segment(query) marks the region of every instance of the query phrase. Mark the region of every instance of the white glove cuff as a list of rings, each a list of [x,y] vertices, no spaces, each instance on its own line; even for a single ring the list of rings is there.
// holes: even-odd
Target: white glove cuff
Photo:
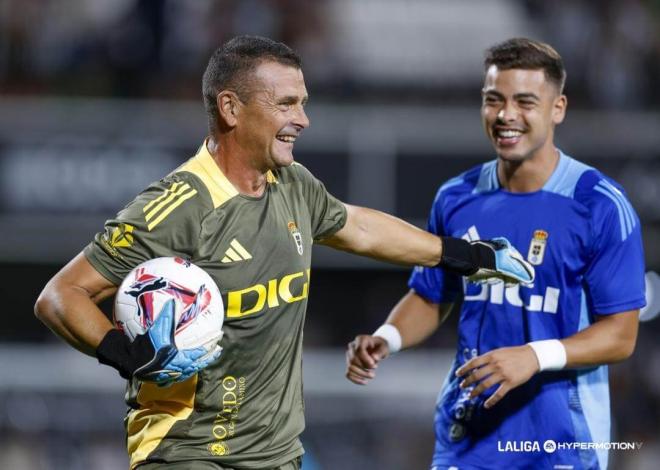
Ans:
[[[551,370],[560,370],[564,368],[567,361],[566,350],[562,343],[557,339],[537,341],[527,343],[534,351],[540,366],[540,371]]]
[[[397,328],[390,324],[383,324],[374,332],[372,336],[377,336],[383,338],[387,342],[390,355],[400,350],[402,345],[402,339],[400,334]]]

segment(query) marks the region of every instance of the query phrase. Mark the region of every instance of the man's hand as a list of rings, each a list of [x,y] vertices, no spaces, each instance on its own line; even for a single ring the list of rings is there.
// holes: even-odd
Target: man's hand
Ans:
[[[170,300],[163,307],[152,326],[143,334],[136,337],[132,343],[121,331],[116,329],[110,330],[101,342],[96,351],[99,362],[109,365],[117,369],[122,377],[126,379],[134,377],[140,380],[154,382],[166,386],[176,382],[184,381],[214,361],[220,356],[222,349],[217,345],[212,351],[208,352],[203,348],[179,350],[176,345],[174,339],[176,329],[174,301]]]
[[[460,388],[466,388],[474,384],[478,384],[470,394],[470,399],[474,398],[493,386],[499,384],[499,386],[495,392],[484,404],[484,408],[490,408],[501,400],[509,391],[526,382],[539,370],[539,364],[533,349],[527,345],[514,347],[500,348],[471,359],[456,371],[456,377],[466,377],[460,384]]]
[[[534,281],[535,275],[535,270],[511,244],[506,238],[501,237],[489,240],[470,242],[474,246],[483,249],[485,248],[492,251],[494,256],[484,256],[478,271],[467,278],[473,282],[491,282],[500,280],[504,281],[507,285],[518,284],[530,284]]]
[[[175,323],[174,300],[169,300],[163,307],[155,322],[144,336],[148,337],[154,350],[154,354],[151,360],[137,368],[133,373],[134,377],[140,380],[156,382],[162,384],[184,381],[215,360],[220,356],[221,348],[217,346],[209,353],[202,347],[184,350],[180,350],[176,347],[175,340],[176,327]],[[136,338],[135,341],[143,341],[147,338]]]
[[[348,344],[346,354],[347,369],[346,374],[347,379],[356,384],[365,385],[375,377],[375,371],[380,361],[389,355],[389,350],[387,342],[381,336],[363,335],[359,335],[353,341]]]

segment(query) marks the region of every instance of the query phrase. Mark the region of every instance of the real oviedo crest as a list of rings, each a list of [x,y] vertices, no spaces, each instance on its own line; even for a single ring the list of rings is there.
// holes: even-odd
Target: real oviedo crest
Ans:
[[[288,229],[294,240],[297,250],[298,254],[302,256],[303,254],[303,242],[301,233],[293,221],[289,221],[288,225]]]
[[[543,261],[549,234],[543,230],[535,230],[533,237],[530,243],[527,259],[532,265],[540,265]]]

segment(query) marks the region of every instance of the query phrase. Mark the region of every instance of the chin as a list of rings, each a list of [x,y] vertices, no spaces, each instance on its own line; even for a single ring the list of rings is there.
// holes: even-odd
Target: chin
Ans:
[[[275,165],[277,168],[286,167],[290,166],[294,161],[293,155],[287,155],[285,156],[277,156],[274,160]]]
[[[519,150],[511,149],[504,149],[495,147],[496,153],[499,158],[505,161],[510,162],[521,162],[525,160],[529,157],[529,153],[524,153]]]

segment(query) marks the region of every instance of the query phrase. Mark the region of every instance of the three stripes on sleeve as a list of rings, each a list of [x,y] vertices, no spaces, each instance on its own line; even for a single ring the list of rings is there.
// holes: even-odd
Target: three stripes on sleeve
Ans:
[[[172,186],[164,191],[163,194],[145,205],[143,210],[147,224],[147,229],[150,231],[166,218],[169,214],[186,201],[196,195],[198,192],[187,183],[179,182],[174,182]]]

